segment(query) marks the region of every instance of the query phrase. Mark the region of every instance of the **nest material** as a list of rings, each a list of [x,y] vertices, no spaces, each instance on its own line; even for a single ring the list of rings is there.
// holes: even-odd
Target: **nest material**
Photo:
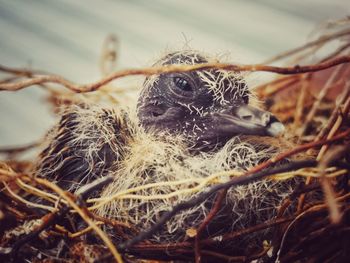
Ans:
[[[291,162],[287,171],[268,180],[263,179],[244,186],[237,186],[207,198],[205,202],[197,202],[186,210],[174,209],[174,216],[165,222],[162,227],[146,238],[140,237],[141,242],[127,247],[123,254],[124,260],[129,261],[145,258],[164,260],[173,259],[243,262],[258,259],[262,261],[299,262],[315,261],[340,262],[349,258],[347,249],[350,244],[348,232],[350,219],[349,198],[349,146],[349,111],[350,105],[349,66],[345,64],[324,71],[283,77],[257,88],[258,97],[266,100],[269,109],[289,126],[284,139],[297,144],[310,143],[310,145],[288,148],[275,158],[282,159],[295,152],[304,153],[296,158],[301,161],[317,156],[317,160],[311,168],[296,169],[296,163]],[[107,198],[116,193],[151,183],[158,183],[157,187],[144,188],[125,194],[123,199],[110,199],[108,203],[87,213],[78,209],[85,206],[81,201],[60,191],[50,182],[31,177],[28,173],[35,163],[16,161],[17,154],[22,149],[3,149],[12,158],[2,163],[0,178],[4,187],[0,195],[1,231],[2,235],[0,254],[6,260],[28,259],[32,261],[63,260],[83,261],[121,259],[114,246],[122,250],[121,241],[132,239],[145,229],[150,231],[163,214],[182,200],[205,193],[220,183],[237,180],[232,174],[248,170],[253,174],[274,164],[269,160],[258,167],[262,152],[266,159],[266,151],[258,151],[247,142],[234,137],[219,153],[188,157],[178,138],[164,143],[137,130],[132,130],[137,134],[130,150],[135,152],[118,171],[125,175],[104,190],[102,197]],[[318,61],[329,61],[340,55],[348,54],[349,43],[343,23],[331,25],[325,33],[335,37],[321,38],[310,46],[319,48],[332,39],[339,40],[339,49]],[[38,215],[27,197],[29,193],[48,200],[43,206],[50,209],[44,216]],[[292,63],[308,63],[308,45],[305,49],[300,48]],[[198,191],[182,192],[185,187],[194,188],[196,179],[200,183],[214,174],[213,181],[208,180]],[[221,225],[222,219],[227,212],[224,207],[234,212],[232,220]],[[170,199],[157,198],[150,201],[129,194],[145,197],[174,194]],[[307,177],[305,185],[295,186],[295,178],[298,174]],[[248,250],[231,249],[239,242],[247,242]],[[182,184],[166,185],[167,181],[173,181],[172,175],[176,175],[176,180],[186,180]],[[52,102],[63,94],[65,103],[72,103],[63,93],[54,92]],[[150,173],[141,174],[133,169],[136,163]],[[91,110],[78,108],[79,114],[91,115]],[[83,135],[90,136],[94,131],[85,126]],[[102,200],[87,200],[87,205],[98,205]],[[88,224],[78,223],[76,211]],[[211,231],[205,231],[210,225],[219,227]],[[326,145],[326,139],[333,139],[335,143]],[[93,144],[86,154],[97,149]],[[108,236],[113,238],[114,244],[108,243]],[[237,169],[230,173],[221,172],[229,169]],[[105,93],[89,95],[95,98]],[[107,141],[109,136],[98,138]],[[280,181],[283,175],[287,181]],[[85,125],[90,122],[87,116]],[[236,157],[248,157],[241,160]],[[78,184],[72,190],[79,189]],[[102,228],[106,233],[98,232]],[[251,216],[245,215],[248,210]],[[138,138],[143,138],[141,144]]]
[[[194,156],[188,153],[184,144],[175,138],[172,142],[160,142],[158,138],[139,131],[134,142],[130,146],[130,152],[119,168],[109,174],[114,178],[114,181],[106,187],[101,196],[102,201],[96,200],[94,206],[99,207],[96,211],[99,215],[130,223],[138,229],[149,228],[160,218],[162,213],[170,210],[175,205],[183,202],[207,190],[211,185],[226,182],[230,178],[229,173],[219,173],[223,171],[234,170],[238,174],[254,166],[271,154],[266,148],[258,152],[251,144],[240,141],[237,137],[230,140],[223,149],[216,153],[204,153]],[[225,232],[250,226],[254,223],[261,223],[273,217],[281,200],[292,192],[292,182],[263,181],[233,188],[228,191],[224,207],[226,211],[221,213],[220,218],[222,226],[215,235],[225,234]],[[177,242],[186,238],[186,230],[193,228],[197,229],[210,211],[212,199],[188,210],[180,212],[165,224],[161,231],[152,236],[150,240],[159,243]]]

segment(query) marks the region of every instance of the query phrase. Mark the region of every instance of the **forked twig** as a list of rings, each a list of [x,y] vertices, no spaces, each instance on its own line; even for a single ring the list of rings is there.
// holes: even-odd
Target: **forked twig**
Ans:
[[[350,135],[350,128],[344,132],[328,140],[322,140],[302,145],[291,150],[280,154],[273,158],[251,169],[242,176],[235,177],[229,182],[213,186],[210,190],[177,205],[173,207],[173,209],[167,212],[149,229],[141,233],[137,236],[119,245],[120,250],[126,249],[148,238],[158,231],[169,219],[179,212],[190,208],[201,203],[206,200],[217,191],[239,185],[244,185],[271,175],[291,169],[296,169],[309,166],[315,166],[316,161],[309,160],[291,163],[275,168],[266,170],[265,168],[270,167],[272,164],[282,160],[290,156],[306,150],[315,147],[330,143],[345,138]]]
[[[128,76],[137,75],[151,75],[165,73],[183,72],[199,70],[218,69],[222,69],[232,71],[249,71],[253,72],[258,71],[270,72],[287,75],[292,74],[296,74],[319,71],[342,64],[349,63],[350,61],[350,56],[341,56],[339,57],[328,61],[313,65],[306,65],[304,66],[296,65],[292,67],[279,67],[256,64],[257,65],[241,65],[218,63],[209,63],[190,65],[171,65],[147,68],[143,69],[131,69],[123,70],[113,73],[99,81],[90,84],[80,85],[74,83],[58,75],[42,75],[14,83],[0,84],[0,90],[15,91],[34,85],[46,83],[57,83],[71,90],[79,93],[82,92],[90,92],[95,91],[104,85],[116,79]]]

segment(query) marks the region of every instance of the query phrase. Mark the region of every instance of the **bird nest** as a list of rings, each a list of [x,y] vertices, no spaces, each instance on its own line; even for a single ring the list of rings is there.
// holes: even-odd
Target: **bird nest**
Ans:
[[[51,136],[29,146],[0,150],[4,158],[0,166],[0,234],[0,258],[6,261],[58,261],[109,262],[113,259],[119,262],[137,262],[148,259],[157,260],[182,260],[201,262],[248,262],[256,260],[260,262],[306,262],[310,261],[341,262],[348,259],[350,210],[349,176],[350,104],[349,55],[350,41],[349,19],[326,24],[318,38],[302,46],[270,59],[262,64],[254,65],[223,64],[218,62],[186,65],[156,65],[150,68],[117,71],[109,74],[97,82],[80,86],[59,76],[28,69],[14,69],[2,66],[1,70],[9,75],[0,82],[0,90],[16,91],[37,84],[48,92],[48,101],[56,113],[63,107],[75,105],[87,100],[96,104],[118,105],[131,97],[129,91],[111,84],[112,80],[132,75],[152,75],[163,73],[210,69],[240,72],[266,71],[281,75],[275,79],[254,89],[259,100],[265,101],[267,109],[279,118],[286,126],[286,133],[272,143],[280,145],[278,153],[269,154],[250,151],[249,143],[257,143],[254,138],[238,143],[241,138],[233,138],[219,153],[190,157],[193,159],[179,160],[182,148],[176,147],[178,141],[166,144],[149,136],[140,137],[143,142],[135,152],[130,169],[124,168],[122,180],[116,184],[110,184],[116,179],[109,175],[85,185],[78,186],[75,192],[65,191],[43,176],[34,176],[31,171],[38,166],[36,159],[23,161],[20,155],[31,149],[39,149]],[[142,174],[143,183],[134,184],[138,174],[131,171],[137,162],[139,166],[150,162],[158,177]],[[104,72],[117,56],[114,50],[103,50],[102,68]],[[230,221],[222,220],[222,214],[231,199],[231,209],[237,213]],[[240,157],[246,169],[231,169]],[[142,150],[144,144],[154,145],[152,154]],[[278,60],[283,60],[288,67],[271,66]],[[183,176],[174,178],[168,176],[172,171]],[[45,202],[34,202],[32,196],[40,197]],[[273,194],[280,188],[277,200]],[[246,223],[248,213],[253,219]],[[80,114],[85,114],[84,109],[79,107]],[[140,214],[139,207],[148,213]],[[68,91],[56,85],[66,87]],[[197,176],[200,172],[206,176]],[[113,43],[116,38],[109,38]],[[166,151],[173,151],[170,156]]]

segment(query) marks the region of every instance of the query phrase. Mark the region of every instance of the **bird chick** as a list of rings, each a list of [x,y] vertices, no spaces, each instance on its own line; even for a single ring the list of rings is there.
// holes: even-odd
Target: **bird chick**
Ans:
[[[180,73],[168,73],[150,77],[145,82],[143,90],[138,101],[138,117],[141,124],[145,129],[155,132],[165,130],[172,134],[180,134],[193,143],[193,148],[201,150],[207,150],[224,144],[235,135],[258,135],[275,136],[283,132],[284,126],[270,113],[249,105],[252,95],[243,77],[240,73],[224,70],[212,69]],[[185,64],[195,65],[194,64],[211,62],[210,60],[197,52],[189,51],[181,51],[169,54],[160,60],[156,65]]]
[[[164,211],[169,211],[173,206],[203,192],[209,187],[209,183],[201,185],[208,177],[224,170],[244,171],[273,155],[275,151],[268,146],[255,145],[242,141],[241,135],[275,136],[283,132],[283,125],[270,113],[249,105],[252,95],[241,74],[224,70],[212,69],[182,73],[167,73],[148,77],[140,94],[137,106],[137,119],[125,111],[103,108],[96,105],[74,106],[64,112],[62,119],[52,132],[48,145],[42,153],[36,173],[54,181],[62,188],[74,192],[81,186],[104,176],[111,176],[115,180],[101,191],[93,195],[96,199],[93,211],[99,215],[127,222],[139,229],[150,227]],[[279,182],[265,180],[229,190],[222,210],[217,217],[208,227],[207,235],[223,233],[266,221],[274,216],[282,199],[292,191],[293,182]],[[187,229],[198,227],[210,210],[212,198],[205,202],[191,209],[180,213],[167,223],[161,231],[151,238],[157,242],[183,240]],[[167,55],[158,61],[155,65],[184,64],[193,64],[211,62],[209,58],[194,51],[179,51]],[[229,180],[226,175],[219,175],[216,180],[222,182]],[[183,189],[198,189],[191,191],[183,191]],[[113,236],[113,231],[108,232]]]

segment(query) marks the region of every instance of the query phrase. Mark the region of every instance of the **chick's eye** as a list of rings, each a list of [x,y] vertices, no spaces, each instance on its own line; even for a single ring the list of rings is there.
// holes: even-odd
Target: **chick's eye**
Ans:
[[[249,95],[247,94],[243,96],[243,102],[246,104],[250,103],[249,102]]]
[[[180,77],[175,77],[174,80],[175,85],[180,89],[184,91],[192,91],[192,87],[190,83],[185,79]]]

